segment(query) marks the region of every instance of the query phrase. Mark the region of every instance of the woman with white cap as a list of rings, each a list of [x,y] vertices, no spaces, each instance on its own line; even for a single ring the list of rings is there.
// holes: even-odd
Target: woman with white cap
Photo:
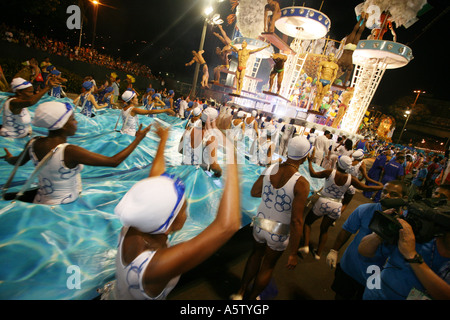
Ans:
[[[229,137],[234,141],[239,141],[243,138],[245,130],[245,125],[243,121],[244,113],[243,111],[239,111],[237,114],[237,118],[232,120],[230,123],[230,127],[229,128],[231,136]]]
[[[217,161],[217,152],[218,138],[209,127],[210,125],[215,126],[215,121],[218,116],[218,111],[211,107],[204,109],[200,118],[202,123],[201,127],[193,127],[186,130],[181,139],[179,147],[179,151],[183,156],[182,164],[187,165],[193,165],[201,167],[207,171],[213,171],[215,177],[220,177],[222,173],[222,169]]]
[[[3,111],[3,121],[0,132],[0,136],[11,138],[22,138],[30,135],[32,131],[31,124],[31,116],[27,108],[36,104],[44,95],[46,93],[55,86],[60,84],[56,80],[51,79],[42,90],[35,94],[34,93],[34,89],[32,83],[22,78],[14,78],[11,83],[11,88],[15,95],[7,99],[4,104]]]
[[[277,133],[275,126],[271,124],[268,124],[265,129],[260,130],[260,138],[258,138],[257,148],[256,155],[256,162],[261,166],[269,166],[276,163],[283,161],[281,158],[276,156],[275,153],[276,146],[272,139]]]
[[[201,118],[202,110],[201,108],[197,106],[198,107],[193,108],[192,111],[192,117],[188,120],[186,125],[186,129],[189,129],[195,127],[201,128],[202,124]]]
[[[126,159],[138,145],[149,131],[150,126],[144,129],[139,128],[136,137],[130,145],[115,155],[110,157],[91,152],[78,146],[67,143],[67,137],[75,135],[77,128],[77,122],[74,115],[74,110],[71,104],[53,101],[40,104],[37,108],[33,121],[33,125],[48,129],[48,137],[38,137],[30,141],[25,148],[29,150],[25,155],[22,161],[19,165],[23,165],[31,159],[36,166],[48,155],[52,154],[50,158],[39,170],[39,188],[33,202],[43,204],[63,204],[73,202],[78,198],[81,191],[81,180],[80,173],[84,165],[112,167],[116,167]],[[5,147],[7,154],[5,158],[9,164],[15,165],[19,157],[13,157]]]
[[[363,161],[364,157],[364,152],[361,148],[352,153],[352,162],[351,166],[347,171],[347,172],[361,181],[364,179],[369,182],[373,185],[383,186],[383,184],[370,178],[367,173],[365,162]],[[344,196],[343,203],[343,208],[341,212],[342,213],[351,201],[356,192],[354,187],[350,185],[350,187]]]
[[[106,103],[99,105],[96,100],[93,94],[95,87],[94,83],[91,81],[85,81],[82,85],[84,92],[77,97],[73,102],[76,105],[81,104],[81,109],[80,113],[88,117],[95,117],[95,110],[101,109],[107,107],[109,103]]]
[[[286,267],[290,269],[295,268],[298,262],[297,253],[303,229],[303,213],[310,187],[308,180],[299,173],[299,166],[304,163],[311,148],[310,144],[305,137],[297,136],[289,142],[287,159],[284,163],[272,165],[263,172],[254,184],[251,190],[252,197],[261,197],[261,202],[257,210],[257,214],[253,220],[253,249],[247,261],[240,288],[237,293],[231,296],[232,300],[256,299],[259,295],[268,285],[277,262],[286,249],[289,255]]]
[[[256,139],[258,136],[258,124],[256,120],[257,112],[258,111],[254,110],[251,113],[251,115],[244,119],[245,129],[245,136],[250,138],[252,139]]]
[[[150,171],[149,177],[135,184],[124,196],[114,210],[119,217],[123,227],[120,233],[116,261],[116,280],[103,295],[101,299],[140,300],[164,300],[170,292],[176,285],[180,276],[203,262],[213,254],[232,237],[235,232],[239,230],[241,223],[240,196],[237,165],[234,160],[228,165],[225,185],[215,220],[199,234],[190,240],[171,246],[168,238],[171,233],[181,230],[186,220],[188,204],[185,198],[185,189],[182,181],[166,173],[164,154],[165,146],[169,135],[168,130],[157,125],[156,133],[161,138],[155,158]]]
[[[346,172],[352,167],[352,159],[347,156],[340,156],[337,161],[336,169],[328,169],[318,172],[313,169],[312,163],[315,155],[314,151],[308,157],[310,175],[314,178],[325,178],[325,182],[323,187],[319,194],[320,196],[305,219],[304,232],[304,242],[303,247],[298,250],[305,254],[309,253],[309,245],[311,226],[316,220],[323,217],[320,227],[319,241],[317,250],[313,250],[314,258],[319,261],[322,252],[327,240],[328,234],[328,229],[340,216],[347,206],[342,201],[347,190],[352,186],[363,191],[370,191],[381,190],[384,186],[367,186],[358,180],[359,179]]]
[[[137,107],[139,103],[137,93],[133,90],[126,90],[122,95],[122,99],[124,102],[124,106],[121,112],[122,121],[123,123],[121,131],[122,134],[126,134],[134,136],[138,127],[138,120],[137,115],[144,115],[165,113],[174,116],[175,112],[171,109],[154,109],[148,110]]]

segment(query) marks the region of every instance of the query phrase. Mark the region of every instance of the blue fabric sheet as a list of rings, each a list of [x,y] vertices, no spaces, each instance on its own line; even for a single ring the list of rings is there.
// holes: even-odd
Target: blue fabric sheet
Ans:
[[[86,166],[82,172],[83,191],[79,199],[71,204],[48,206],[15,201],[0,200],[0,299],[41,299],[55,300],[82,299],[94,299],[98,294],[96,290],[114,278],[114,269],[117,241],[121,225],[113,210],[124,194],[137,182],[147,177],[160,140],[152,130],[147,136],[127,159],[116,168]],[[170,239],[171,245],[190,239],[198,234],[214,220],[222,194],[226,167],[222,178],[213,178],[204,171],[191,166],[181,165],[181,156],[177,148],[187,121],[161,114],[157,118],[172,126],[166,149],[167,171],[181,178],[186,186],[186,193],[188,218],[182,230],[172,235]],[[68,139],[69,143],[78,145],[88,150],[110,156],[115,155],[135,138],[116,131],[121,128],[120,110],[110,109],[99,112],[95,118],[88,118],[80,114],[78,108],[76,115],[78,130],[76,135]],[[264,168],[249,163],[240,166],[242,226],[249,224],[261,200],[250,196],[250,189]],[[18,169],[9,192],[18,191],[34,169],[31,161]],[[6,147],[14,155],[18,155],[30,138],[14,139],[0,137],[0,148]],[[0,160],[0,186],[6,182],[14,166]],[[311,191],[319,189],[324,181],[310,178],[306,162],[298,170],[311,182]],[[80,270],[80,288],[70,286],[76,274],[73,270]],[[139,121],[144,125],[156,122],[155,118],[140,116]],[[46,136],[47,130],[34,127],[32,136]],[[0,107],[10,94],[0,92]],[[39,103],[57,99],[46,95]],[[29,108],[32,118],[37,105]],[[69,98],[57,100],[71,102]]]

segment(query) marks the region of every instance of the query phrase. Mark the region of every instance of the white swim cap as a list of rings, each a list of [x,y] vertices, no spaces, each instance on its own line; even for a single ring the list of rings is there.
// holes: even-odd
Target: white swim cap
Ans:
[[[352,161],[350,157],[346,156],[340,156],[337,161],[337,163],[341,169],[342,169],[347,172],[351,167],[352,165]]]
[[[63,127],[67,122],[70,117],[73,113],[73,108],[71,104],[66,102],[65,103],[53,101],[49,101],[41,104],[36,108],[35,113],[33,120],[33,125],[39,127],[45,128],[49,130],[57,130]]]
[[[11,88],[13,92],[16,92],[18,90],[22,90],[29,87],[32,87],[32,84],[28,81],[20,77],[16,77],[18,78],[14,78],[11,83]]]
[[[176,179],[166,173],[160,176],[147,178],[136,183],[124,196],[117,205],[114,210],[123,225],[134,227],[143,232],[153,234],[162,234],[167,231],[175,219],[184,203],[184,198],[185,189],[184,185],[180,179]]]
[[[253,117],[256,117],[258,113],[256,110],[253,110],[251,113]]]
[[[244,112],[243,111],[239,111],[237,114],[238,119],[239,118],[243,118],[244,116]]]
[[[199,116],[202,112],[201,108],[199,107],[195,107],[192,112],[193,114],[193,116]]]
[[[127,103],[133,99],[136,94],[133,90],[126,90],[122,95],[122,100]]]
[[[302,159],[307,156],[311,148],[311,144],[309,142],[306,138],[307,137],[300,136],[296,136],[289,141],[288,148],[288,155],[287,153],[288,158],[295,160],[299,160]]]
[[[352,155],[353,159],[358,160],[362,160],[364,156],[364,151],[361,149],[359,149],[355,151]]]
[[[209,116],[210,121],[211,121],[215,120],[218,116],[218,112],[215,108],[209,107],[207,107],[207,108],[203,110],[201,118],[202,122],[206,122]]]

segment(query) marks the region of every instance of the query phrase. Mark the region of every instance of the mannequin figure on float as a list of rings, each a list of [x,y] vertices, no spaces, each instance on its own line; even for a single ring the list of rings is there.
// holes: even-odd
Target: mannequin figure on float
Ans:
[[[338,112],[334,120],[333,119],[332,127],[337,129],[344,116],[348,108],[350,101],[353,96],[354,92],[354,87],[349,87],[342,95],[342,101],[340,105],[339,106]]]
[[[339,69],[338,65],[334,62],[335,56],[332,52],[327,58],[327,60],[321,62],[318,67],[316,89],[317,87],[316,95],[314,100],[313,109],[314,111],[318,111],[326,94],[327,94],[336,78],[338,69]]]
[[[243,82],[245,75],[245,71],[248,60],[250,56],[250,55],[263,50],[271,46],[271,44],[270,43],[263,47],[251,50],[247,49],[247,41],[244,40],[241,45],[241,49],[239,49],[232,44],[230,44],[233,51],[235,51],[238,55],[238,64],[236,72],[236,77],[237,83],[236,94],[240,95],[240,94],[242,90]]]
[[[222,26],[220,24],[216,26],[220,29],[221,34],[214,32],[213,33],[224,45],[224,46],[221,50],[218,46],[216,49],[216,54],[219,58],[220,60],[220,64],[216,67],[214,69],[214,81],[216,84],[219,83],[220,77],[220,72],[229,70],[229,55],[231,54],[232,50],[230,44],[231,44],[231,40],[227,35]]]
[[[201,84],[201,86],[205,88],[209,88],[208,83],[209,76],[209,72],[208,67],[204,58],[203,57],[204,50],[201,50],[197,52],[193,50],[192,52],[193,56],[193,59],[189,62],[184,65],[186,66],[190,66],[195,63],[199,63],[203,73]]]
[[[373,28],[369,37],[368,36],[368,40],[382,40],[384,36],[388,29],[390,30],[393,37],[393,41],[397,43],[397,37],[395,32],[393,26],[391,19],[392,15],[388,12],[382,12],[380,16],[380,26],[378,27]]]
[[[345,37],[345,42],[344,49],[342,54],[337,63],[342,72],[346,73],[345,81],[344,82],[345,86],[349,80],[354,68],[352,57],[354,51],[361,37],[362,33],[366,27],[367,14],[363,12],[361,14],[361,18],[355,25],[351,33]]]
[[[264,32],[267,33],[274,33],[275,31],[275,21],[279,19],[281,16],[281,9],[279,4],[278,1],[272,0],[267,0],[267,5],[265,5],[264,14]],[[269,14],[272,13],[271,15]]]
[[[281,87],[284,75],[284,65],[287,59],[287,56],[283,54],[278,53],[274,54],[271,57],[275,63],[269,77],[269,90],[272,90],[272,88],[274,81],[275,77],[277,77],[277,89],[276,93],[279,94]]]

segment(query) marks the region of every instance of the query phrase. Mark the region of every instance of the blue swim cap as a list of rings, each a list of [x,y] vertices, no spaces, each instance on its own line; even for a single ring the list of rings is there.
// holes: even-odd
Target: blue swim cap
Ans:
[[[57,75],[57,76],[61,74],[61,72],[55,69],[51,71],[51,74],[56,75]]]
[[[82,86],[87,90],[91,89],[92,88],[94,84],[90,81],[85,81]]]
[[[55,66],[51,65],[49,66],[45,69],[49,72],[51,72],[54,68],[55,70]]]
[[[192,101],[191,100],[188,104],[188,106],[189,108],[193,106],[194,102]]]
[[[170,95],[174,94],[174,90],[169,90],[168,94],[169,92],[169,96]]]
[[[109,86],[105,88],[105,92],[108,93],[112,92],[113,90],[114,89],[110,86]]]
[[[152,95],[153,100],[155,97],[161,98],[161,94],[157,93],[156,93]]]

